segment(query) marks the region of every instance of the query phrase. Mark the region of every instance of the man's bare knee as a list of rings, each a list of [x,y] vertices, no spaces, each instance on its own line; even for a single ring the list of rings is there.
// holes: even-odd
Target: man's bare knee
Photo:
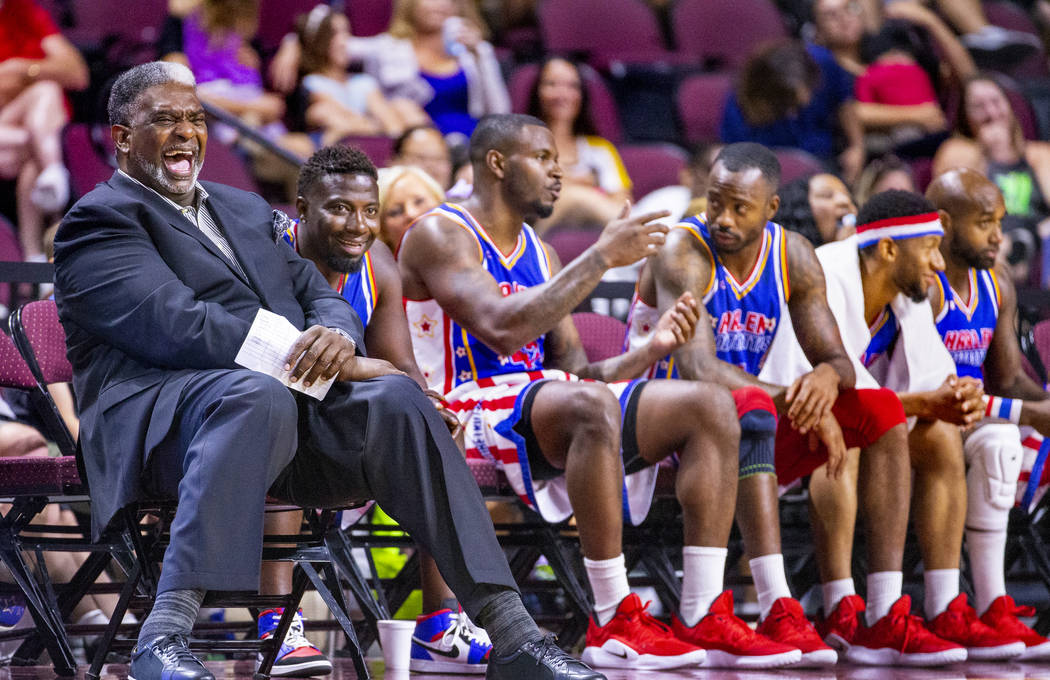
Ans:
[[[937,421],[932,423],[919,423],[908,436],[908,446],[913,468],[918,471],[934,471],[944,474],[952,474],[962,477],[965,473],[965,463],[961,435],[958,427],[944,421]]]
[[[558,417],[571,431],[572,438],[586,437],[593,441],[607,441],[611,446],[601,448],[618,454],[620,413],[619,404],[616,398],[603,383],[580,383],[573,385],[573,389],[568,393],[557,411]]]

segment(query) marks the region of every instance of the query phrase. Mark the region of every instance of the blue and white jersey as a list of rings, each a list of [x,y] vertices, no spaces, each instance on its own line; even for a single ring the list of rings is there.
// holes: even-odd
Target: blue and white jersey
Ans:
[[[447,316],[435,300],[411,300],[406,298],[404,302],[416,360],[429,386],[445,395],[460,384],[475,381],[484,386],[486,378],[513,373],[539,372],[543,370],[545,336],[540,336],[510,355],[499,355]],[[495,280],[505,297],[545,282],[551,278],[550,261],[547,252],[530,226],[524,223],[515,246],[510,253],[502,253],[481,225],[462,207],[453,203],[444,203],[433,210],[470,234],[476,244],[478,261]]]
[[[871,339],[861,358],[862,363],[867,369],[882,357],[890,352],[898,337],[900,328],[898,320],[887,304],[869,327]]]
[[[361,320],[364,327],[368,325],[378,299],[378,292],[375,281],[371,252],[366,252],[362,259],[361,266],[357,272],[342,274],[337,285],[336,289],[351,305]],[[299,225],[297,219],[290,228],[285,231],[283,239],[299,253],[297,234]]]
[[[971,268],[969,272],[969,300],[965,301],[952,289],[944,272],[938,272],[936,286],[940,304],[940,311],[935,321],[937,329],[956,366],[957,375],[972,377],[983,380],[983,364],[996,328],[1001,298],[998,282],[994,271]]]
[[[779,224],[768,221],[764,228],[757,258],[746,278],[741,282],[720,262],[702,215],[697,215],[680,222],[675,228],[685,229],[696,238],[711,263],[711,276],[701,298],[711,319],[717,357],[757,376],[760,371],[782,316],[786,311],[790,293],[787,266],[786,235]],[[628,321],[627,348],[639,347],[651,335],[659,318],[657,310],[647,305],[635,296]],[[657,378],[677,378],[678,374],[672,358],[668,356],[655,364],[647,375]]]

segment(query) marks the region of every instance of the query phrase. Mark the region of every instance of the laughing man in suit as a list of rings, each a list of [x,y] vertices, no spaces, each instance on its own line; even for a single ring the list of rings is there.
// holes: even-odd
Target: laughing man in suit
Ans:
[[[125,72],[114,85],[108,107],[120,170],[81,199],[66,216],[56,238],[56,299],[67,338],[81,414],[82,447],[93,496],[93,524],[99,532],[120,508],[143,497],[164,496],[179,499],[154,608],[143,625],[129,675],[137,680],[213,680],[212,674],[188,651],[186,640],[206,590],[251,591],[258,589],[264,500],[267,492],[304,506],[332,506],[372,497],[431,553],[468,614],[489,631],[494,646],[488,672],[490,678],[601,678],[544,639],[524,610],[475,483],[440,416],[417,384],[388,363],[365,356],[361,322],[347,301],[329,287],[313,265],[280,242],[271,208],[256,195],[196,179],[205,155],[207,128],[191,72],[175,64],[149,63]],[[332,389],[321,402],[294,393],[274,378],[237,366],[235,358],[260,308],[282,316],[301,332],[287,359],[292,379],[306,385],[334,377]]]

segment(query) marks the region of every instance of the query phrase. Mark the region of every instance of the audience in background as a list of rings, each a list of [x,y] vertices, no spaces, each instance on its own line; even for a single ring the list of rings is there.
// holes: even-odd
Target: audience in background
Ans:
[[[727,143],[750,141],[773,147],[793,147],[802,149],[829,163],[837,160],[848,182],[854,181],[863,167],[865,156],[863,128],[854,112],[853,83],[849,73],[840,67],[827,49],[816,45],[805,45],[797,40],[786,39],[761,47],[747,60],[738,77],[735,90],[727,100],[721,126],[721,140]]]
[[[723,146],[716,143],[698,143],[691,146],[689,156],[686,164],[679,173],[679,185],[664,187],[653,191],[642,198],[633,206],[633,211],[636,215],[665,210],[670,213],[669,217],[658,219],[659,222],[672,226],[683,218],[705,212],[708,177],[715,158]]]
[[[847,187],[837,176],[826,173],[819,173],[794,180],[779,190],[780,204],[773,221],[792,231],[798,232],[805,237],[815,246],[847,238],[855,233],[857,207]]]
[[[1026,140],[1003,86],[991,75],[981,75],[970,80],[965,84],[954,136],[942,144],[933,160],[933,173],[935,177],[950,169],[964,167],[976,170],[995,182],[1003,194],[1007,211],[1001,225],[1011,244],[1011,261],[1016,264],[1034,259],[1040,245],[1050,234],[1050,142]],[[1029,268],[1021,268],[1015,275],[1027,276]]]
[[[390,165],[401,165],[418,167],[431,176],[445,190],[452,184],[452,154],[446,141],[438,129],[429,124],[408,128],[395,142],[393,150],[394,154]]]
[[[354,40],[350,44],[351,55],[363,62],[364,70],[377,78],[386,96],[411,99],[423,108],[441,132],[465,143],[479,118],[486,114],[510,111],[509,96],[492,46],[483,39],[484,29],[473,3],[465,0],[397,0],[388,33],[371,38]]]
[[[406,165],[398,165],[380,169],[378,178],[380,214],[380,228],[379,239],[387,245],[393,253],[397,254],[403,234],[417,217],[441,204],[445,198],[443,189],[428,173],[419,167]]]
[[[914,192],[918,190],[912,169],[909,165],[896,156],[892,155],[885,155],[871,161],[865,168],[855,186],[854,195],[857,206],[863,206],[872,195],[891,189],[895,189]]]
[[[878,32],[865,39],[864,56],[868,66],[855,82],[855,94],[858,102],[872,104],[883,112],[885,117],[878,126],[869,124],[873,130],[866,130],[869,153],[879,153],[946,129],[947,123],[939,104],[931,77],[916,59],[922,45],[908,23],[894,20],[886,22]]]
[[[309,100],[305,115],[307,127],[320,131],[320,146],[333,144],[348,135],[400,135],[406,126],[427,123],[429,119],[419,106],[410,100],[388,101],[382,92],[376,79],[369,74],[349,74],[350,61],[349,44],[351,40],[350,25],[346,15],[333,11],[328,5],[318,5],[298,19],[297,30],[302,51],[303,89]]]
[[[84,61],[74,46],[61,34],[45,10],[32,0],[4,0],[0,5],[0,178],[15,180],[15,205],[21,248],[27,260],[44,261],[42,238],[46,218],[64,209],[69,201],[69,174],[62,162],[61,130],[69,120],[69,112],[62,89],[79,90],[88,86],[88,72]]]
[[[577,65],[561,57],[551,57],[543,63],[530,95],[527,112],[546,123],[554,137],[563,174],[561,194],[552,214],[534,225],[540,235],[556,225],[569,225],[575,227],[591,227],[603,225],[617,216],[631,195],[631,182],[617,150],[609,141],[597,135],[581,72]]]
[[[264,88],[261,69],[262,60],[258,50],[251,44],[258,30],[259,0],[202,0],[199,6],[182,18],[171,14],[166,21],[158,52],[164,59],[189,66],[197,80],[201,101],[218,107],[256,128],[281,148],[305,158],[313,151],[313,142],[303,133],[289,133],[284,123],[285,105],[283,97]],[[244,143],[241,148],[252,158],[254,172],[262,180],[287,184],[287,196],[293,197],[297,169],[285,161],[255,145]],[[237,140],[236,130],[226,126],[213,126],[211,133],[221,142],[229,144]]]

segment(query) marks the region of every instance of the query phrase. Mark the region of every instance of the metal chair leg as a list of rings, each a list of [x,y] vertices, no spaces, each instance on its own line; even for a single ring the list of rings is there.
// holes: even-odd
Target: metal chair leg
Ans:
[[[329,584],[322,579],[314,564],[304,561],[300,566],[334,616],[346,635],[350,644],[350,651],[354,666],[358,676],[361,680],[370,680],[371,676],[364,658],[364,653],[360,646],[353,623],[344,607],[333,593],[333,589],[338,591],[339,587],[337,576],[330,563],[323,566],[328,576]]]

